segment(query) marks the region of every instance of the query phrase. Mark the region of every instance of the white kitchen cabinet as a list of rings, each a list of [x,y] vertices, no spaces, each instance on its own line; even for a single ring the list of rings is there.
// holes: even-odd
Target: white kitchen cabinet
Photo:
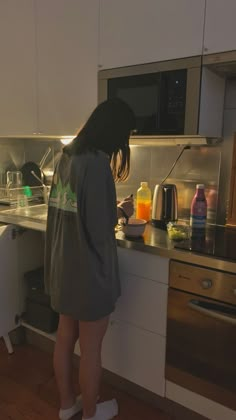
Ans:
[[[37,59],[38,79],[37,83],[38,93],[38,130],[44,134],[74,135],[88,117],[97,104],[98,28],[98,13],[99,7],[98,0],[36,0],[37,42]]]
[[[164,284],[140,277],[124,273],[121,277],[122,294],[118,301],[114,315],[115,318],[132,324],[136,326],[161,335],[166,336],[167,304],[168,286]]]
[[[5,336],[16,327],[16,322],[15,317],[18,313],[20,303],[19,298],[18,266],[18,253],[17,240],[14,236],[14,226],[10,225],[0,226],[0,337]]]
[[[0,55],[1,59],[0,72],[0,136],[9,135],[14,135],[31,134],[35,131],[36,125],[36,60],[34,14],[34,0],[8,0],[0,2]]]
[[[165,355],[165,338],[158,335],[130,325],[117,320],[112,320],[104,339],[102,356],[103,366],[106,369],[142,387],[159,395],[164,396],[165,382],[164,377]]]
[[[236,50],[236,31],[235,27],[236,5],[236,0],[206,0],[206,10],[204,42],[204,54],[209,54],[221,52],[226,51]]]
[[[122,273],[127,273],[142,277],[161,283],[168,284],[169,278],[169,262],[168,258],[164,258],[157,255],[152,255],[148,253],[123,248],[119,247],[118,250],[119,268]]]
[[[1,60],[0,83],[0,135],[30,135],[34,134],[55,135],[74,135],[88,117],[97,104],[98,31],[98,17],[99,7],[98,0],[9,0],[0,2],[0,52]]]
[[[99,62],[100,68],[105,69],[154,62],[198,55],[202,55],[204,22],[205,0],[180,0],[176,1],[170,0],[100,0],[100,41]]]
[[[114,373],[159,395],[164,396],[165,380],[164,376],[165,360],[167,305],[169,262],[167,258],[138,251],[126,249],[118,247],[118,255],[122,290],[109,326],[108,331],[104,339],[102,357],[103,363],[103,367]]]
[[[41,233],[32,231],[17,231],[15,226],[11,225],[2,225],[0,228],[0,337],[6,337],[6,343],[11,351],[11,346],[8,337],[8,333],[17,327],[21,315],[25,308],[25,288],[24,275],[26,272],[42,266],[44,255],[43,238]]]

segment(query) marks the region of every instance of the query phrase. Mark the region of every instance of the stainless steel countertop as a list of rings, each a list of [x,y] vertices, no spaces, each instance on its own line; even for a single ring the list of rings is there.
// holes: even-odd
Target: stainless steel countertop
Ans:
[[[136,250],[188,263],[199,265],[210,268],[229,272],[236,273],[236,263],[209,256],[198,255],[197,253],[176,249],[174,247],[174,242],[169,239],[166,232],[156,228],[149,224],[147,224],[144,237],[139,239],[127,239],[122,231],[118,231],[116,235],[118,247],[119,246],[127,249]],[[32,207],[16,209],[2,206],[0,208],[0,223],[13,224],[28,229],[37,230],[42,232],[46,232],[47,206],[43,204],[32,206]]]
[[[7,206],[0,206],[0,222],[9,224],[13,224],[24,228],[46,232],[47,209],[47,205],[42,204],[40,205],[35,205],[27,207],[18,208],[14,208]]]

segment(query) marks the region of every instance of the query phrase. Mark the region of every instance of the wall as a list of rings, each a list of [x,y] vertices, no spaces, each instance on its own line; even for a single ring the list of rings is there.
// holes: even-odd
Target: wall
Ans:
[[[207,195],[214,188],[218,191],[219,173],[221,152],[219,147],[210,148],[206,147],[196,147],[184,151],[171,175],[165,182],[177,184],[178,196],[179,218],[188,220],[191,201],[194,194],[196,183],[205,183]],[[131,146],[131,171],[129,179],[123,183],[117,184],[117,192],[118,200],[133,193],[135,195],[141,181],[148,181],[153,193],[155,185],[160,182],[166,176],[173,164],[182,149],[179,147],[161,147]],[[5,175],[7,170],[19,170],[26,161],[33,161],[39,163],[49,145],[51,148],[51,153],[48,157],[44,169],[45,173],[52,172],[55,166],[55,163],[61,151],[62,145],[59,140],[33,139],[0,139],[0,181],[3,186],[7,179]],[[215,223],[216,207],[216,202],[211,215],[211,222]],[[0,190],[0,200],[1,198],[1,188]]]
[[[197,183],[204,183],[206,187],[206,192],[207,196],[214,191],[218,191],[219,176],[221,156],[221,151],[219,147],[195,147],[185,151],[178,162],[171,175],[165,182],[176,184],[178,193],[179,219],[189,220],[191,202],[195,189]],[[131,170],[129,179],[125,183],[117,184],[117,193],[119,200],[133,193],[135,195],[141,181],[148,181],[152,192],[156,184],[160,183],[167,174],[181,151],[181,147],[157,147],[131,146]],[[211,222],[215,223],[216,215],[217,200],[215,200],[214,207],[211,212]]]
[[[225,224],[227,213],[228,203],[229,197],[230,179],[232,159],[233,143],[234,133],[236,133],[236,78],[227,80],[226,86],[225,103],[224,115],[223,128],[223,133],[224,141],[221,148],[222,152],[222,161],[220,178],[219,187],[220,194],[219,195],[217,217],[217,222],[220,224]]]
[[[6,139],[0,138],[0,187],[6,183],[6,172],[9,171],[20,170],[24,163],[28,161],[33,161],[39,164],[44,154],[50,145],[51,152],[45,162],[45,165],[43,169],[47,172],[53,171],[55,166],[55,162],[61,149],[62,145],[59,140],[37,139],[17,139],[9,138],[11,139]]]

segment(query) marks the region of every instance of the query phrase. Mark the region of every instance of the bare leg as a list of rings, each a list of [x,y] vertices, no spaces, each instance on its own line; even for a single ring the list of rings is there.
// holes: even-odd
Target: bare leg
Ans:
[[[72,363],[73,359],[73,355],[75,344],[79,336],[78,320],[77,321],[70,317],[65,315],[60,315],[59,325],[58,328],[55,348],[54,355],[54,369],[58,387],[60,396],[61,404],[61,408],[64,409],[70,408],[75,402],[75,392],[73,388],[72,372],[73,368]]]
[[[83,407],[83,417],[84,419],[92,417],[95,415],[97,398],[99,394],[99,390],[102,370],[101,365],[101,354],[102,342],[108,326],[109,316],[100,320],[92,322],[79,321],[80,341],[80,346],[81,354],[80,365],[79,380],[82,393]]]

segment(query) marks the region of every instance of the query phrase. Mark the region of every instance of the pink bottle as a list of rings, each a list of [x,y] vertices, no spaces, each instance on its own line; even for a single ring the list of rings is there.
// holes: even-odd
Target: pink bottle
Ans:
[[[205,229],[206,225],[207,211],[207,203],[205,195],[205,188],[204,184],[197,184],[196,187],[196,192],[193,198],[191,205],[190,220],[190,224],[193,229]]]

